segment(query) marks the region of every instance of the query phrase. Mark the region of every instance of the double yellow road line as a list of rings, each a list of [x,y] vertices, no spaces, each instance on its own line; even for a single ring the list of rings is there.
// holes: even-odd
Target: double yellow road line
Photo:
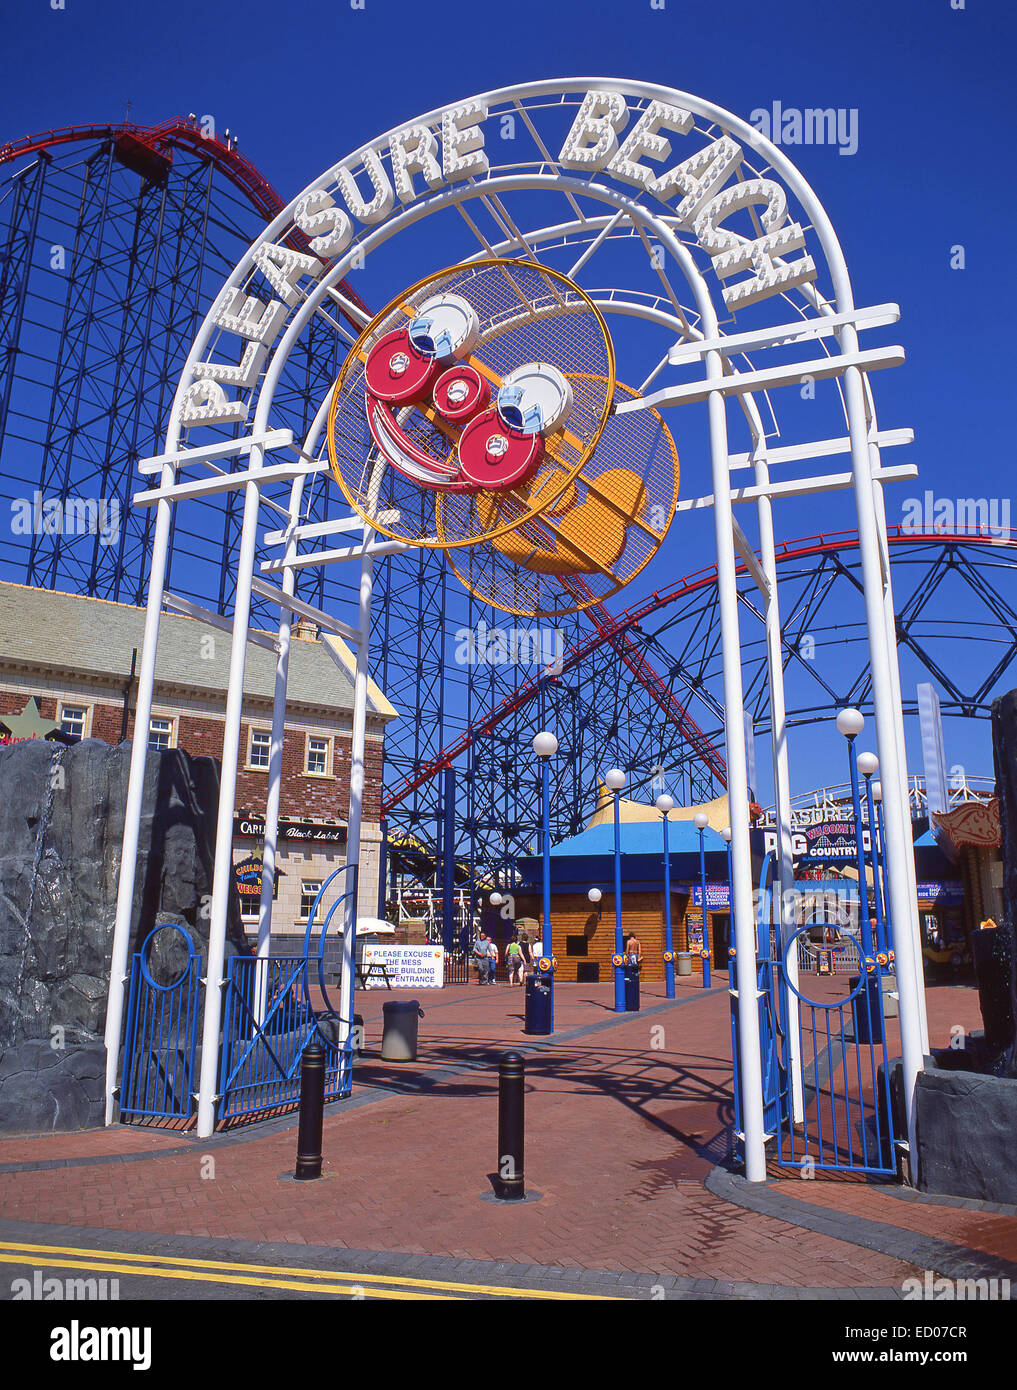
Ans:
[[[371,1298],[401,1300],[462,1300],[476,1297],[581,1301],[603,1301],[602,1295],[421,1279],[417,1278],[209,1260],[70,1247],[0,1242],[0,1263],[26,1265],[42,1269],[66,1269],[107,1274],[129,1274],[141,1277],[316,1293],[324,1297]]]

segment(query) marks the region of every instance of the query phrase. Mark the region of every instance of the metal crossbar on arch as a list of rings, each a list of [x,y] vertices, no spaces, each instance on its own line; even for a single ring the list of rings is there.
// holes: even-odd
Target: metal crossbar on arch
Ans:
[[[908,437],[878,425],[868,375],[903,361],[901,347],[861,347],[859,336],[897,321],[895,306],[856,307],[842,252],[820,201],[783,152],[741,119],[697,97],[644,83],[569,79],[507,88],[428,113],[346,157],[299,195],[238,263],[197,335],[178,387],[157,483],[139,500],[155,509],[148,609],[137,705],[138,728],[147,726],[173,516],[213,492],[233,498],[238,521],[233,626],[203,1028],[206,1044],[218,1039],[223,987],[223,954],[246,643],[254,594],[279,607],[277,678],[268,791],[260,942],[267,940],[278,802],[290,621],[297,608],[297,576],[337,562],[360,565],[355,622],[334,616],[357,635],[349,855],[356,863],[363,782],[363,741],[375,563],[385,555],[370,520],[391,504],[367,491],[360,518],[317,523],[303,514],[306,495],[326,477],[328,398],[301,440],[274,439],[277,394],[287,360],[309,333],[330,322],[347,346],[352,335],[335,317],[348,271],[398,236],[409,239],[434,216],[459,239],[463,287],[472,264],[524,263],[577,286],[614,341],[599,379],[626,385],[612,417],[621,422],[653,409],[662,421],[696,421],[709,467],[693,490],[713,519],[726,719],[723,763],[731,807],[734,918],[739,975],[755,970],[743,687],[736,569],[740,556],[756,579],[766,636],[778,829],[777,883],[791,884],[790,796],[774,517],[784,497],[850,490],[857,513],[862,589],[886,820],[888,886],[897,928],[902,1044],[909,1119],[925,1041],[897,667],[882,485],[901,471],[883,468],[880,451]],[[746,1172],[753,1181],[765,1176],[763,1062],[756,992],[738,991],[740,1097]],[[566,530],[570,475],[548,492],[553,537],[499,555],[618,578],[598,537]],[[124,974],[145,748],[134,741],[114,951],[114,981]],[[402,432],[400,406],[373,416],[382,455],[398,435],[401,467],[426,478],[449,467],[446,447],[423,448],[437,405],[422,403],[429,425]],[[203,1048],[198,1089],[198,1133],[207,1134],[214,1119],[216,1047]],[[771,470],[838,455],[850,457],[848,473],[773,478]],[[114,985],[108,1014],[109,1094],[113,1093],[121,1005]],[[529,519],[480,517],[493,543]],[[230,442],[246,460],[212,472],[212,451]],[[775,444],[777,400],[787,417],[786,437],[805,436],[801,445]],[[815,402],[805,414],[792,405],[803,378],[815,385]],[[801,1105],[801,1060],[791,1056],[790,1103]],[[344,951],[342,1014],[349,1018],[353,968]],[[511,443],[494,433],[486,439],[492,466]],[[390,355],[393,373],[406,372],[412,356],[401,348]],[[752,467],[750,491],[733,486],[732,470]],[[599,290],[593,277],[603,263],[615,285]],[[502,155],[490,132],[514,132]],[[430,540],[415,517],[405,535]],[[636,527],[661,535],[636,509]],[[746,326],[727,331],[732,315],[743,315]],[[589,491],[606,493],[593,472]],[[607,488],[607,513],[620,503]]]

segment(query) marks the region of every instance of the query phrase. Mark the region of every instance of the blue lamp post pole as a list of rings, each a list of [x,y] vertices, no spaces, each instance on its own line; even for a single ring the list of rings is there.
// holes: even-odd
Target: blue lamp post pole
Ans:
[[[551,912],[550,873],[550,807],[549,764],[558,747],[557,737],[547,731],[541,731],[533,739],[533,751],[541,760],[542,823],[543,839],[543,920],[542,943],[543,955],[551,964],[547,973],[550,990],[549,1021],[548,1033],[554,1033],[554,992],[553,988],[554,964]]]
[[[730,827],[723,829],[722,835],[726,843],[729,923],[728,935],[729,947],[729,960],[731,944],[734,940],[734,901],[732,877],[732,831]]]
[[[885,940],[888,951],[893,949],[893,930],[890,912],[889,895],[887,891],[885,865],[885,845],[883,823],[881,785],[880,781],[872,781],[871,792],[875,805],[876,825],[873,829],[873,841],[876,864],[876,870],[881,887],[884,916],[884,926]],[[874,832],[878,830],[878,840]]]
[[[672,931],[668,825],[668,815],[675,805],[672,797],[665,793],[657,797],[655,805],[662,815],[663,833],[665,919],[665,950],[664,954],[666,987],[666,998],[671,999],[675,998],[675,973]]]
[[[854,740],[864,727],[864,717],[858,710],[849,708],[839,712],[836,719],[837,730],[846,738],[848,744],[850,779],[855,825],[856,855],[858,876],[859,912],[859,928],[864,956],[871,959],[875,954],[868,917],[868,899],[866,875],[866,860],[864,849],[858,774],[857,756]]]
[[[887,951],[888,947],[883,898],[877,847],[877,829],[872,787],[872,778],[879,765],[877,755],[863,752],[857,759],[857,765],[865,780],[866,807],[868,816],[870,843],[870,859],[873,881],[874,901],[876,917],[876,942],[877,958],[881,955],[884,959],[879,961],[881,973],[885,973],[888,967]]]
[[[699,832],[702,935],[702,985],[704,989],[710,987],[710,944],[708,928],[704,833],[708,823],[708,818],[704,812],[697,812],[694,818],[694,823]]]
[[[605,783],[614,796],[614,875],[615,909],[614,990],[616,1012],[625,1012],[625,999],[623,965],[624,945],[622,923],[620,830],[620,792],[626,781],[624,772],[617,768],[612,768],[605,774]]]

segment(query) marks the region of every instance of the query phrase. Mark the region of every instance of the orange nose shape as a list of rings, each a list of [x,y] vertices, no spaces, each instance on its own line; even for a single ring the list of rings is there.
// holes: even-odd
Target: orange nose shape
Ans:
[[[628,469],[611,469],[594,479],[586,479],[587,500],[559,515],[546,514],[542,520],[492,539],[490,543],[509,559],[523,567],[538,573],[561,575],[610,571],[624,551],[628,525],[642,513],[646,496],[645,483],[640,475]],[[497,500],[484,498],[483,506],[491,513],[482,517],[483,524],[490,526],[496,519]],[[526,535],[539,529],[543,543],[538,543]]]

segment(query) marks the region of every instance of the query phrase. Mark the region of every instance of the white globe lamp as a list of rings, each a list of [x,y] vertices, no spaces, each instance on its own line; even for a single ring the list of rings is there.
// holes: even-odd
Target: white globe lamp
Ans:
[[[550,758],[558,751],[558,741],[554,734],[547,731],[541,731],[533,738],[533,751],[540,758]]]

